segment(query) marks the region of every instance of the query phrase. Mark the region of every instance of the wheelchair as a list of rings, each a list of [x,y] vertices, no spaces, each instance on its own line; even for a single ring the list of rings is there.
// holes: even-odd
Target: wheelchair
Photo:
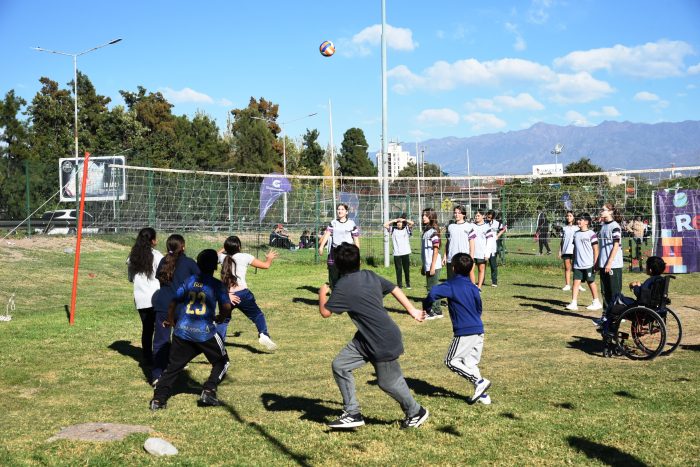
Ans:
[[[680,345],[682,334],[682,326],[678,315],[668,307],[671,302],[668,296],[669,283],[675,276],[661,276],[652,285],[651,289],[642,289],[639,299],[632,305],[615,305],[610,311],[608,319],[609,323],[607,331],[603,334],[604,344],[603,356],[623,355],[634,360],[650,360],[660,355],[669,355]]]

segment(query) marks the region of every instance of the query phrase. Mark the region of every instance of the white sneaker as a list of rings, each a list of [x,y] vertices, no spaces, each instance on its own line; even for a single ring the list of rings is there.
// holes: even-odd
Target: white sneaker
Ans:
[[[259,343],[268,349],[268,350],[273,351],[277,349],[278,348],[277,344],[272,341],[270,337],[260,332],[259,337]]]
[[[487,394],[482,394],[480,398],[479,398],[477,402],[478,402],[485,405],[491,405],[492,402],[490,396]]]
[[[576,311],[578,310],[578,306],[576,302],[572,302],[565,306],[566,310]]]
[[[477,382],[474,393],[472,397],[472,401],[479,400],[482,395],[488,390],[491,385],[491,381],[487,379],[483,378]]]
[[[570,285],[566,285],[560,290],[565,291],[569,291],[571,290],[571,286]]]
[[[586,291],[586,288],[581,285],[579,285],[579,291]]]
[[[592,311],[601,310],[603,307],[599,300],[593,300],[592,304],[585,308],[588,310]]]

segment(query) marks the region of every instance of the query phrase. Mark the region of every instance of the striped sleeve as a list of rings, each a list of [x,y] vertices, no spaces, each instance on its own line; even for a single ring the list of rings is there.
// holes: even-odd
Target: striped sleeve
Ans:
[[[598,238],[596,234],[594,233],[592,233],[590,240],[591,245],[599,243],[598,242]]]
[[[619,227],[614,227],[611,234],[613,242],[618,241],[618,242],[621,240],[622,236],[621,232],[621,228],[618,226]]]

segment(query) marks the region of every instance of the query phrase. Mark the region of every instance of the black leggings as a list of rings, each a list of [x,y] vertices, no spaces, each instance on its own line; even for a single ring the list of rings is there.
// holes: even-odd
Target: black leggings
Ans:
[[[398,287],[403,287],[402,282],[402,276],[401,272],[403,267],[403,271],[406,281],[406,287],[411,287],[410,282],[410,255],[406,254],[408,255],[394,256],[394,262],[396,274],[396,278]]]
[[[153,307],[138,309],[138,311],[142,324],[141,342],[143,363],[150,366],[153,362],[153,339],[155,327],[155,312]]]

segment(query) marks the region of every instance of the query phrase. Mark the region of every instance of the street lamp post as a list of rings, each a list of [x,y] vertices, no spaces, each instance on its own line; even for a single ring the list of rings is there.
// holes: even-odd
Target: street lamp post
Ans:
[[[286,178],[287,174],[286,144],[286,137],[285,128],[286,124],[294,122],[317,115],[316,112],[284,122],[280,122],[279,124],[281,127],[281,134],[283,142],[283,174]],[[287,194],[285,191],[283,194],[283,222],[286,223],[288,222],[287,216],[288,210],[288,203]],[[251,119],[260,120],[268,122],[278,123],[275,120],[267,118],[253,116]]]
[[[556,175],[557,171],[558,161],[558,156],[562,153],[564,146],[561,144],[556,144],[555,148],[551,151],[551,154],[555,155],[555,167],[554,172]]]
[[[70,53],[46,49],[39,47],[32,48],[37,51],[50,53],[67,56],[71,56],[73,59],[74,71],[74,138],[75,160],[75,168],[76,172],[75,183],[76,184],[75,189],[76,202],[78,206],[76,210],[76,215],[79,211],[78,189],[78,163],[79,159],[78,136],[78,112],[77,77],[77,57],[84,55],[88,53],[107,46],[115,44],[121,41],[122,39],[118,38],[98,46],[76,53]]]

